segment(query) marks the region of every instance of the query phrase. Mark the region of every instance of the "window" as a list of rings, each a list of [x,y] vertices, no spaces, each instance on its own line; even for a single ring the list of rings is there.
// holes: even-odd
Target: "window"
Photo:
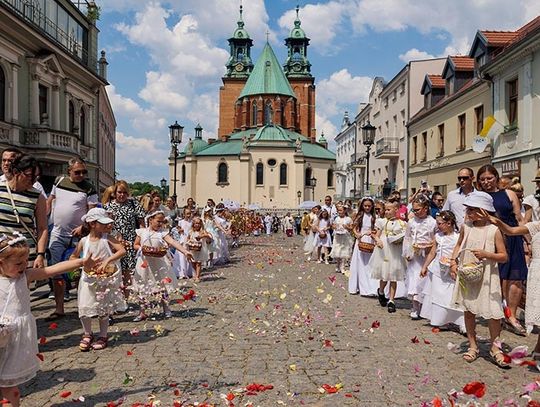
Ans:
[[[508,124],[512,127],[516,127],[518,118],[518,78],[507,82],[507,98]]]
[[[262,163],[257,163],[256,168],[256,185],[263,185],[264,179],[264,167]]]
[[[264,123],[265,125],[269,125],[273,123],[273,112],[272,103],[269,101],[267,101],[265,105],[264,114]]]
[[[309,166],[305,171],[305,179],[304,184],[306,187],[310,187],[311,186],[312,170]]]
[[[228,183],[228,168],[226,163],[225,162],[221,162],[218,166],[218,184],[224,184]]]
[[[185,164],[182,164],[181,171],[181,183],[184,184],[186,183],[186,168]]]
[[[327,174],[327,187],[329,188],[333,188],[334,186],[334,173],[333,169],[328,169]]]
[[[476,135],[480,134],[481,131],[483,127],[483,105],[480,105],[474,109],[475,114],[476,128]]]
[[[79,138],[81,144],[85,144],[86,138],[86,116],[84,108],[81,107],[80,114]]]
[[[257,103],[255,102],[253,102],[252,109],[252,117],[251,124],[254,128],[255,127],[257,126],[257,118],[258,114]]]
[[[38,92],[39,118],[40,123],[43,119],[43,115],[48,113],[48,88],[45,86],[40,84]]]
[[[438,153],[438,157],[440,157],[444,156],[444,123],[439,125],[438,126],[439,146]]]
[[[75,131],[75,109],[74,105],[72,101],[69,101],[69,106],[68,111],[69,109],[68,116],[68,130],[70,133],[74,133]]]
[[[463,114],[459,116],[458,117],[458,146],[457,151],[460,151],[465,149],[466,139],[466,116],[467,115]]]
[[[0,120],[5,120],[6,97],[6,88],[7,90],[6,81],[6,77],[3,69],[0,65]]]
[[[422,143],[423,147],[422,156],[422,160],[420,161],[426,161],[427,159],[427,132],[423,132],[422,135]]]
[[[445,84],[445,93],[447,96],[453,94],[454,92],[454,75],[452,74],[451,76],[447,77]]]
[[[280,185],[287,185],[287,164],[285,163],[281,163],[280,166]]]
[[[413,144],[412,159],[412,164],[416,164],[417,163],[417,159],[418,143],[417,136],[413,137],[413,141],[412,146]]]

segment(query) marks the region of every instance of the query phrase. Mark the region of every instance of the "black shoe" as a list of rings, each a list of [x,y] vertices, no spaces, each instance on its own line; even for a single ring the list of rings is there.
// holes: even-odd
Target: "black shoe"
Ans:
[[[382,307],[386,307],[388,302],[387,298],[385,296],[384,292],[381,294],[378,288],[377,290],[378,300],[380,304]]]
[[[396,307],[393,301],[389,301],[387,305],[388,312],[391,313],[395,313],[396,311]]]

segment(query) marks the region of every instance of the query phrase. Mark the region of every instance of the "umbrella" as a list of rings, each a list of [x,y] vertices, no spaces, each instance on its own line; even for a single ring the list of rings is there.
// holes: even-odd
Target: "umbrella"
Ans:
[[[261,209],[260,205],[254,203],[249,205],[248,204],[247,209],[252,210],[259,210]]]
[[[229,200],[225,200],[223,203],[225,207],[231,211],[237,211],[239,208],[240,210],[240,203],[236,201]]]
[[[314,201],[304,201],[299,205],[299,209],[312,209],[313,207],[318,205],[318,203]]]

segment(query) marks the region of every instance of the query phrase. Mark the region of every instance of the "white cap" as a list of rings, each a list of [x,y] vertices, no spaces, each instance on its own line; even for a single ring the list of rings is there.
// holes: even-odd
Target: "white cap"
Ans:
[[[473,208],[480,208],[485,210],[489,212],[496,212],[493,203],[493,198],[487,193],[483,191],[474,191],[467,195],[462,205]]]
[[[96,221],[102,224],[109,224],[114,222],[114,220],[109,217],[109,215],[105,209],[101,208],[92,208],[86,213],[88,214],[83,215],[81,219],[84,222],[91,222]]]

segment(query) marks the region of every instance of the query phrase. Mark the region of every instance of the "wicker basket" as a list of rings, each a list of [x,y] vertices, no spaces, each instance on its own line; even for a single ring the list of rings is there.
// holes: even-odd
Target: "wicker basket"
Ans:
[[[485,266],[482,261],[474,261],[466,263],[463,262],[462,256],[465,252],[471,249],[464,249],[459,253],[459,257],[460,261],[457,267],[457,273],[461,280],[467,283],[476,283],[482,280]]]
[[[193,251],[197,252],[201,251],[202,247],[202,243],[201,242],[193,241],[188,241],[187,243],[187,247],[189,251]]]
[[[375,246],[374,244],[366,242],[359,241],[358,243],[358,247],[361,252],[366,253],[373,253]]]
[[[109,264],[103,271],[96,269],[85,270],[85,273],[89,276],[97,278],[108,278],[115,274],[118,270],[118,268],[116,264]]]
[[[167,252],[167,248],[161,247],[160,248],[156,247],[147,246],[143,246],[141,250],[142,250],[142,254],[145,256],[150,257],[160,258],[165,256]]]

